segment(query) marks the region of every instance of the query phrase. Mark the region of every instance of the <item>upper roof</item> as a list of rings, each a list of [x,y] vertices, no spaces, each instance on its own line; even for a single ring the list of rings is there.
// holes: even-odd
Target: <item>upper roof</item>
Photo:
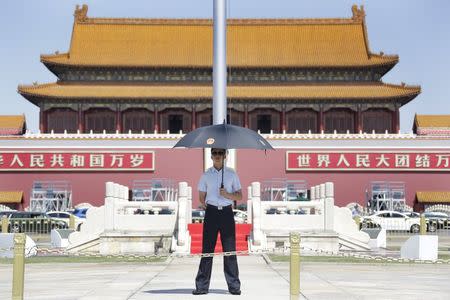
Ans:
[[[450,203],[450,191],[417,191],[416,193],[417,201],[420,203]]]
[[[450,115],[419,115],[415,114],[414,127],[417,128],[444,128],[449,129],[450,127]]]
[[[22,134],[26,129],[25,115],[0,115],[0,135],[13,135]]]
[[[213,59],[213,25],[211,19],[125,19],[93,18],[87,17],[88,6],[84,5],[75,9],[75,18],[69,52],[41,56],[41,61],[46,64],[74,65],[78,66],[155,67],[212,67]],[[352,18],[328,19],[229,19],[227,30],[227,65],[233,67],[356,67],[384,65],[395,65],[398,61],[398,56],[394,55],[374,54],[370,52],[366,30],[364,9],[352,6]]]
[[[59,82],[32,86],[19,86],[19,93],[32,102],[34,97],[38,97],[44,100],[53,98],[64,99],[79,99],[83,100],[97,98],[122,99],[187,99],[212,99],[214,88],[210,85],[147,85],[125,84],[67,84]],[[317,99],[372,99],[403,98],[409,101],[420,93],[420,87],[379,83],[357,84],[336,83],[334,84],[314,84],[292,85],[233,85],[227,87],[227,97],[238,99],[302,99],[306,100]]]

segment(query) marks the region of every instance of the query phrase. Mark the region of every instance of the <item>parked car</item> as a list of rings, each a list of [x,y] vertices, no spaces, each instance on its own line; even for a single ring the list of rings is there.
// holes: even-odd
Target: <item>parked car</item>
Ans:
[[[414,218],[418,218],[420,217],[420,213],[409,211],[407,212],[401,212],[404,213],[406,216]]]
[[[437,227],[439,229],[448,228],[450,225],[450,221],[449,217],[446,213],[442,212],[425,212],[424,215],[426,220],[430,223],[434,223]]]
[[[205,211],[203,210],[196,209],[192,210],[192,223],[203,223],[204,218],[205,214]]]
[[[378,225],[387,230],[396,231],[407,231],[417,233],[420,231],[420,219],[416,217],[408,217],[405,213],[394,211],[380,211],[369,216],[364,217],[362,221],[362,227],[368,227],[368,224],[374,224]],[[429,224],[429,231],[433,232],[436,231],[436,227]]]
[[[41,212],[34,212],[16,211],[12,211],[8,216],[9,220],[8,231],[11,232],[16,232],[39,233],[49,233],[52,229],[59,228],[65,229],[69,226],[63,221],[57,220],[53,220],[46,215],[45,213]]]
[[[86,213],[89,208],[82,207],[84,208],[75,208],[72,213],[75,216],[81,218],[86,218]]]
[[[73,215],[75,219],[75,228],[77,228],[82,222],[83,224],[84,219],[74,215],[68,212],[64,211],[48,211],[50,212],[46,212],[47,217],[51,218],[52,220],[61,221],[65,222],[67,226],[69,226],[70,220],[70,216]]]

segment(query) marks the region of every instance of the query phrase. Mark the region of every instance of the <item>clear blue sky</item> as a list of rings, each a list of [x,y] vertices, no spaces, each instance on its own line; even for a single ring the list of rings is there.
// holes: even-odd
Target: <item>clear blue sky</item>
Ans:
[[[448,15],[450,8],[450,1],[446,0],[311,0],[229,0],[229,18],[308,18],[351,17],[351,4],[365,5],[370,49],[376,53],[382,51],[387,54],[399,54],[400,61],[395,68],[383,78],[384,82],[398,84],[402,82],[413,85],[422,85],[422,94],[401,109],[401,132],[411,132],[414,113],[427,114],[450,114],[450,83],[448,73],[450,69],[450,19]],[[37,132],[39,115],[36,107],[17,94],[17,85],[24,84],[54,82],[57,78],[38,61],[40,54],[53,53],[57,50],[64,52],[68,50],[72,29],[75,4],[89,4],[88,16],[95,17],[182,18],[212,18],[212,0],[86,0],[82,2],[70,0],[2,0],[0,14],[0,57],[1,61],[0,80],[0,115],[25,113],[29,129]]]

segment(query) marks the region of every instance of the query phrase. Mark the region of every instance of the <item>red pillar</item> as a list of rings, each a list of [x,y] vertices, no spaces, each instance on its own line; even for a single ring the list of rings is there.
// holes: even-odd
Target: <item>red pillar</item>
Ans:
[[[280,123],[282,124],[280,124],[281,132],[282,132],[286,131],[286,106],[284,105],[282,105],[282,110]]]
[[[84,113],[82,109],[82,105],[80,103],[78,106],[78,129],[80,133],[83,133],[84,131]]]
[[[120,134],[122,131],[122,116],[120,108],[120,104],[118,104],[116,108],[116,129]]]
[[[249,118],[248,113],[248,105],[245,105],[244,108],[244,127],[247,128],[249,127],[248,120],[249,119],[248,116]]]
[[[159,133],[160,130],[159,125],[159,115],[158,108],[159,107],[155,106],[154,111],[154,131],[155,133]]]
[[[396,105],[395,110],[394,116],[393,121],[394,119],[394,123],[393,130],[394,128],[394,133],[399,133],[400,131],[400,119],[399,106]]]
[[[46,133],[47,131],[47,113],[41,107],[40,112],[40,132],[42,133]]]
[[[357,114],[356,133],[360,133],[358,132],[362,131],[363,126],[362,125],[362,116],[361,107],[359,104],[357,107]]]
[[[196,129],[196,111],[194,103],[192,106],[192,110],[191,125],[191,129],[194,130]]]
[[[324,106],[320,105],[319,118],[318,123],[319,121],[319,127],[318,125],[319,131],[320,134],[323,130],[324,132],[324,126],[323,107]]]

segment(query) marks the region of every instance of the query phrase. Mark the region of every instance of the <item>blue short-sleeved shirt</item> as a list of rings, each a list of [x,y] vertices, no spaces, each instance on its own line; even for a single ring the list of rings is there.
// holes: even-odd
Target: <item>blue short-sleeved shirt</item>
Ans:
[[[230,205],[234,202],[219,195],[219,190],[221,185],[222,179],[222,170],[217,170],[213,167],[211,167],[202,175],[198,184],[198,191],[206,192],[206,204],[217,206],[225,206]],[[238,176],[234,170],[226,167],[224,170],[224,179],[223,181],[225,190],[229,193],[233,193],[237,191],[241,190],[241,185]]]

